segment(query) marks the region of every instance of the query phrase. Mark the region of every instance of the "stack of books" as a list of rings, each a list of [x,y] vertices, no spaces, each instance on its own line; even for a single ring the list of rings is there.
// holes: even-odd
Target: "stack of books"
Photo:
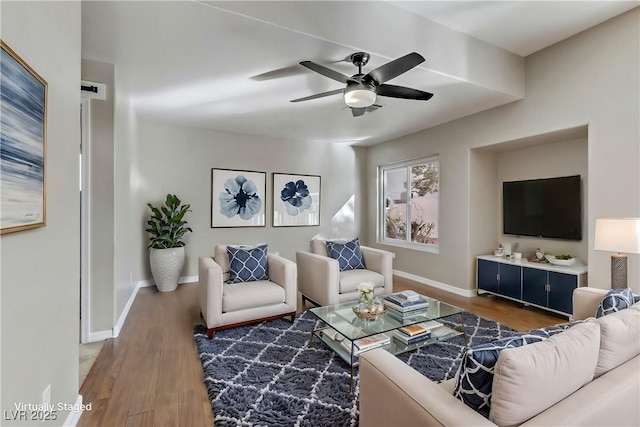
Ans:
[[[412,291],[406,291],[404,292],[396,293],[385,296],[383,300],[383,304],[392,310],[396,312],[391,314],[398,314],[402,315],[415,314],[414,312],[418,310],[423,310],[429,307],[428,300]]]
[[[394,331],[394,337],[402,342],[403,344],[408,345],[416,343],[431,338],[431,329],[425,324],[415,324],[402,327]]]
[[[359,355],[361,353],[372,349],[389,345],[391,341],[390,337],[384,334],[380,333],[375,335],[359,339],[353,342],[353,356]],[[352,342],[346,339],[341,342],[341,346],[350,353],[352,349]]]

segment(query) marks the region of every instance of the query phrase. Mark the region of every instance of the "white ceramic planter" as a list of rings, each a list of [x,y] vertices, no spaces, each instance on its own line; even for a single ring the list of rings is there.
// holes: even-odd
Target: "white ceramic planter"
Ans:
[[[185,256],[184,247],[160,249],[150,249],[150,264],[152,273],[156,286],[160,292],[169,292],[175,290],[178,284],[179,278],[183,268]]]

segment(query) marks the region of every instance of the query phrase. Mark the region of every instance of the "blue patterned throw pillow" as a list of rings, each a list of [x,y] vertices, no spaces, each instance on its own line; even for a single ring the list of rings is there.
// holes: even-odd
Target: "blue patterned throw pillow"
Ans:
[[[634,304],[635,300],[631,288],[627,288],[625,289],[612,289],[607,293],[598,306],[596,313],[596,319],[601,317],[627,308]]]
[[[479,413],[488,418],[491,405],[491,396],[495,365],[501,351],[507,348],[519,347],[528,344],[542,341],[573,326],[569,323],[530,331],[522,334],[504,338],[488,343],[480,344],[469,348],[463,356],[454,390],[454,396]]]
[[[267,271],[267,255],[268,245],[261,245],[254,248],[246,249],[227,246],[227,252],[230,264],[229,278],[226,283],[230,284],[235,283],[264,280],[268,280]]]
[[[337,260],[339,264],[339,270],[342,271],[360,269],[366,269],[362,255],[358,237],[346,243],[330,241],[326,242],[327,249],[330,257]]]

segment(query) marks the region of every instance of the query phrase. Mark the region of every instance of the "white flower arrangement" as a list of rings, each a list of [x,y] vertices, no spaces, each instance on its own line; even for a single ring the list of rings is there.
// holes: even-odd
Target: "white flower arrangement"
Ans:
[[[360,294],[360,300],[358,305],[353,308],[354,311],[359,318],[366,320],[374,320],[386,311],[382,303],[378,299],[374,297],[374,292],[375,284],[369,281],[367,282],[362,282],[357,285],[357,289]]]
[[[365,296],[374,292],[374,286],[375,286],[373,282],[367,281],[369,282],[362,282],[357,285],[357,289],[360,293],[361,295]]]

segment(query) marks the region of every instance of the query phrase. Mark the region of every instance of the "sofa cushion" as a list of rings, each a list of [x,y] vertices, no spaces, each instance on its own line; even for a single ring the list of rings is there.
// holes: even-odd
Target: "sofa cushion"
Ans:
[[[255,281],[236,284],[223,284],[222,312],[224,313],[284,303],[286,296],[284,288],[270,281]]]
[[[238,248],[230,246],[227,247],[227,252],[229,259],[230,266],[228,283],[237,283],[255,281],[268,280],[267,271],[267,257],[268,245],[262,245],[255,248],[249,249]]]
[[[497,425],[517,425],[542,412],[573,393],[581,387],[592,380],[597,362],[600,339],[600,329],[597,323],[592,320],[577,324],[566,331],[540,342],[518,348],[509,348],[501,352],[496,363],[492,394],[492,401],[489,419]]]
[[[454,396],[461,400],[466,404],[483,415],[488,417],[491,402],[493,378],[495,365],[501,352],[508,348],[517,347],[544,340],[569,328],[573,324],[564,324],[546,328],[533,330],[529,332],[500,339],[489,343],[479,344],[468,349],[463,356],[457,376],[457,380],[454,390]]]
[[[600,326],[600,347],[598,361],[594,376],[598,377],[603,374],[636,356],[640,353],[640,303],[636,303],[628,309],[601,317],[597,321]]]
[[[625,289],[611,289],[602,299],[597,309],[595,316],[597,318],[628,308],[634,304],[634,296],[632,291],[629,287]]]
[[[358,269],[356,270],[350,270],[339,272],[339,293],[343,294],[357,291],[358,284],[365,282],[370,282],[374,283],[374,288],[384,287],[384,276],[376,272],[369,270]]]
[[[359,269],[366,269],[360,247],[359,238],[355,238],[350,241],[343,243],[332,241],[327,241],[326,244],[328,253],[330,257],[337,260],[339,264],[339,270],[343,271]]]

